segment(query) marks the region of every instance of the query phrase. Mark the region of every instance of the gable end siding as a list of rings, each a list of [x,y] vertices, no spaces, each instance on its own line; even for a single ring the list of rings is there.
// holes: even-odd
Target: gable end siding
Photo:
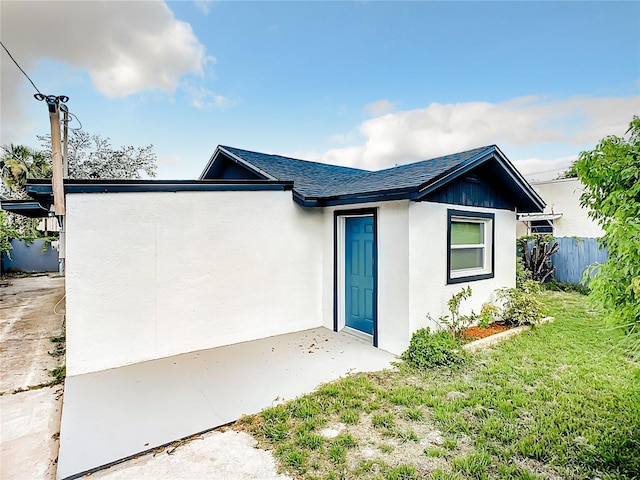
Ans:
[[[222,179],[245,180],[264,179],[252,171],[251,171],[246,167],[230,159],[226,155],[222,154],[221,155],[214,165],[208,171],[204,179]]]
[[[505,187],[505,183],[501,182],[495,172],[490,165],[485,164],[436,190],[421,200],[433,202],[464,206],[469,206],[508,210],[515,210],[516,200]]]

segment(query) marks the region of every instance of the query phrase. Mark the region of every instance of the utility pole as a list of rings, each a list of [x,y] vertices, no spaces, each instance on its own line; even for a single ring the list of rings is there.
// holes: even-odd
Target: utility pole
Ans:
[[[54,211],[56,216],[60,217],[64,217],[65,213],[63,175],[63,167],[61,141],[60,115],[57,103],[54,109],[49,109],[51,128],[52,156],[52,188],[54,200]]]
[[[67,179],[69,175],[68,152],[68,132],[69,114],[68,110],[65,110],[63,120],[63,175],[64,179]]]
[[[68,119],[68,107],[59,103],[65,103],[70,99],[66,96],[43,95],[39,93],[33,96],[39,101],[46,100],[50,117],[52,152],[52,189],[54,204],[54,213],[57,218],[60,227],[59,270],[60,275],[64,275],[65,267],[66,247],[65,218],[64,173],[61,142],[60,109],[65,113],[65,120]],[[66,121],[65,122],[65,148],[66,146]]]

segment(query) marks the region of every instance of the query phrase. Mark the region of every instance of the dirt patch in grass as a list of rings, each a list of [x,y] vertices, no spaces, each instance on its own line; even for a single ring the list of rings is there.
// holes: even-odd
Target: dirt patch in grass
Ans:
[[[485,338],[508,330],[513,328],[509,326],[496,323],[492,323],[486,327],[474,326],[465,329],[462,333],[463,338],[471,340],[475,340]]]

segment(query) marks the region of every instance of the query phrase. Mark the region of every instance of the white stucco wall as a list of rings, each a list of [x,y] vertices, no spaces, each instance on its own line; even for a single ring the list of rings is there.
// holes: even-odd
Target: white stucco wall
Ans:
[[[464,302],[461,309],[462,313],[478,312],[484,302],[495,300],[495,290],[502,287],[511,287],[515,285],[515,212],[421,202],[397,201],[372,204],[357,204],[353,208],[377,208],[378,228],[378,332],[379,348],[400,355],[407,347],[413,332],[425,326],[437,327],[427,322],[427,312],[435,319],[448,313],[447,301],[464,286],[470,285],[473,291],[472,298]],[[495,213],[495,278],[447,286],[446,270],[447,254],[447,208]],[[350,208],[326,208],[324,229],[323,324],[328,328],[333,328],[333,212]]]
[[[67,374],[76,375],[162,357],[315,327],[322,324],[323,211],[300,208],[291,198],[291,192],[261,191],[257,192],[212,192],[67,194]]]
[[[468,284],[473,291],[470,299],[463,301],[460,310],[462,314],[469,314],[471,310],[478,313],[483,303],[495,301],[495,289],[515,286],[515,259],[516,255],[515,238],[515,212],[510,211],[421,202],[409,204],[409,328],[411,332],[426,326],[438,328],[427,320],[428,313],[435,321],[441,316],[450,314],[446,302]],[[447,209],[494,213],[494,278],[447,285]],[[409,340],[408,337],[401,349],[405,350]]]
[[[588,210],[580,206],[580,196],[583,191],[583,186],[577,178],[531,183],[532,187],[540,194],[546,203],[545,213],[561,213],[562,217],[555,220],[555,237],[589,237],[596,238],[601,237],[604,233],[600,226],[588,216]],[[527,228],[522,222],[518,222],[518,236],[527,235]]]

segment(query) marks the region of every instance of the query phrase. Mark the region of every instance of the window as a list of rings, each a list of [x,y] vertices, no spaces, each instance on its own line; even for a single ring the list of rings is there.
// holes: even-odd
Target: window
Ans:
[[[535,220],[530,222],[530,234],[549,234],[554,235],[554,220],[552,219],[550,220]]]
[[[494,214],[448,210],[448,283],[456,283],[493,278],[493,228]]]

